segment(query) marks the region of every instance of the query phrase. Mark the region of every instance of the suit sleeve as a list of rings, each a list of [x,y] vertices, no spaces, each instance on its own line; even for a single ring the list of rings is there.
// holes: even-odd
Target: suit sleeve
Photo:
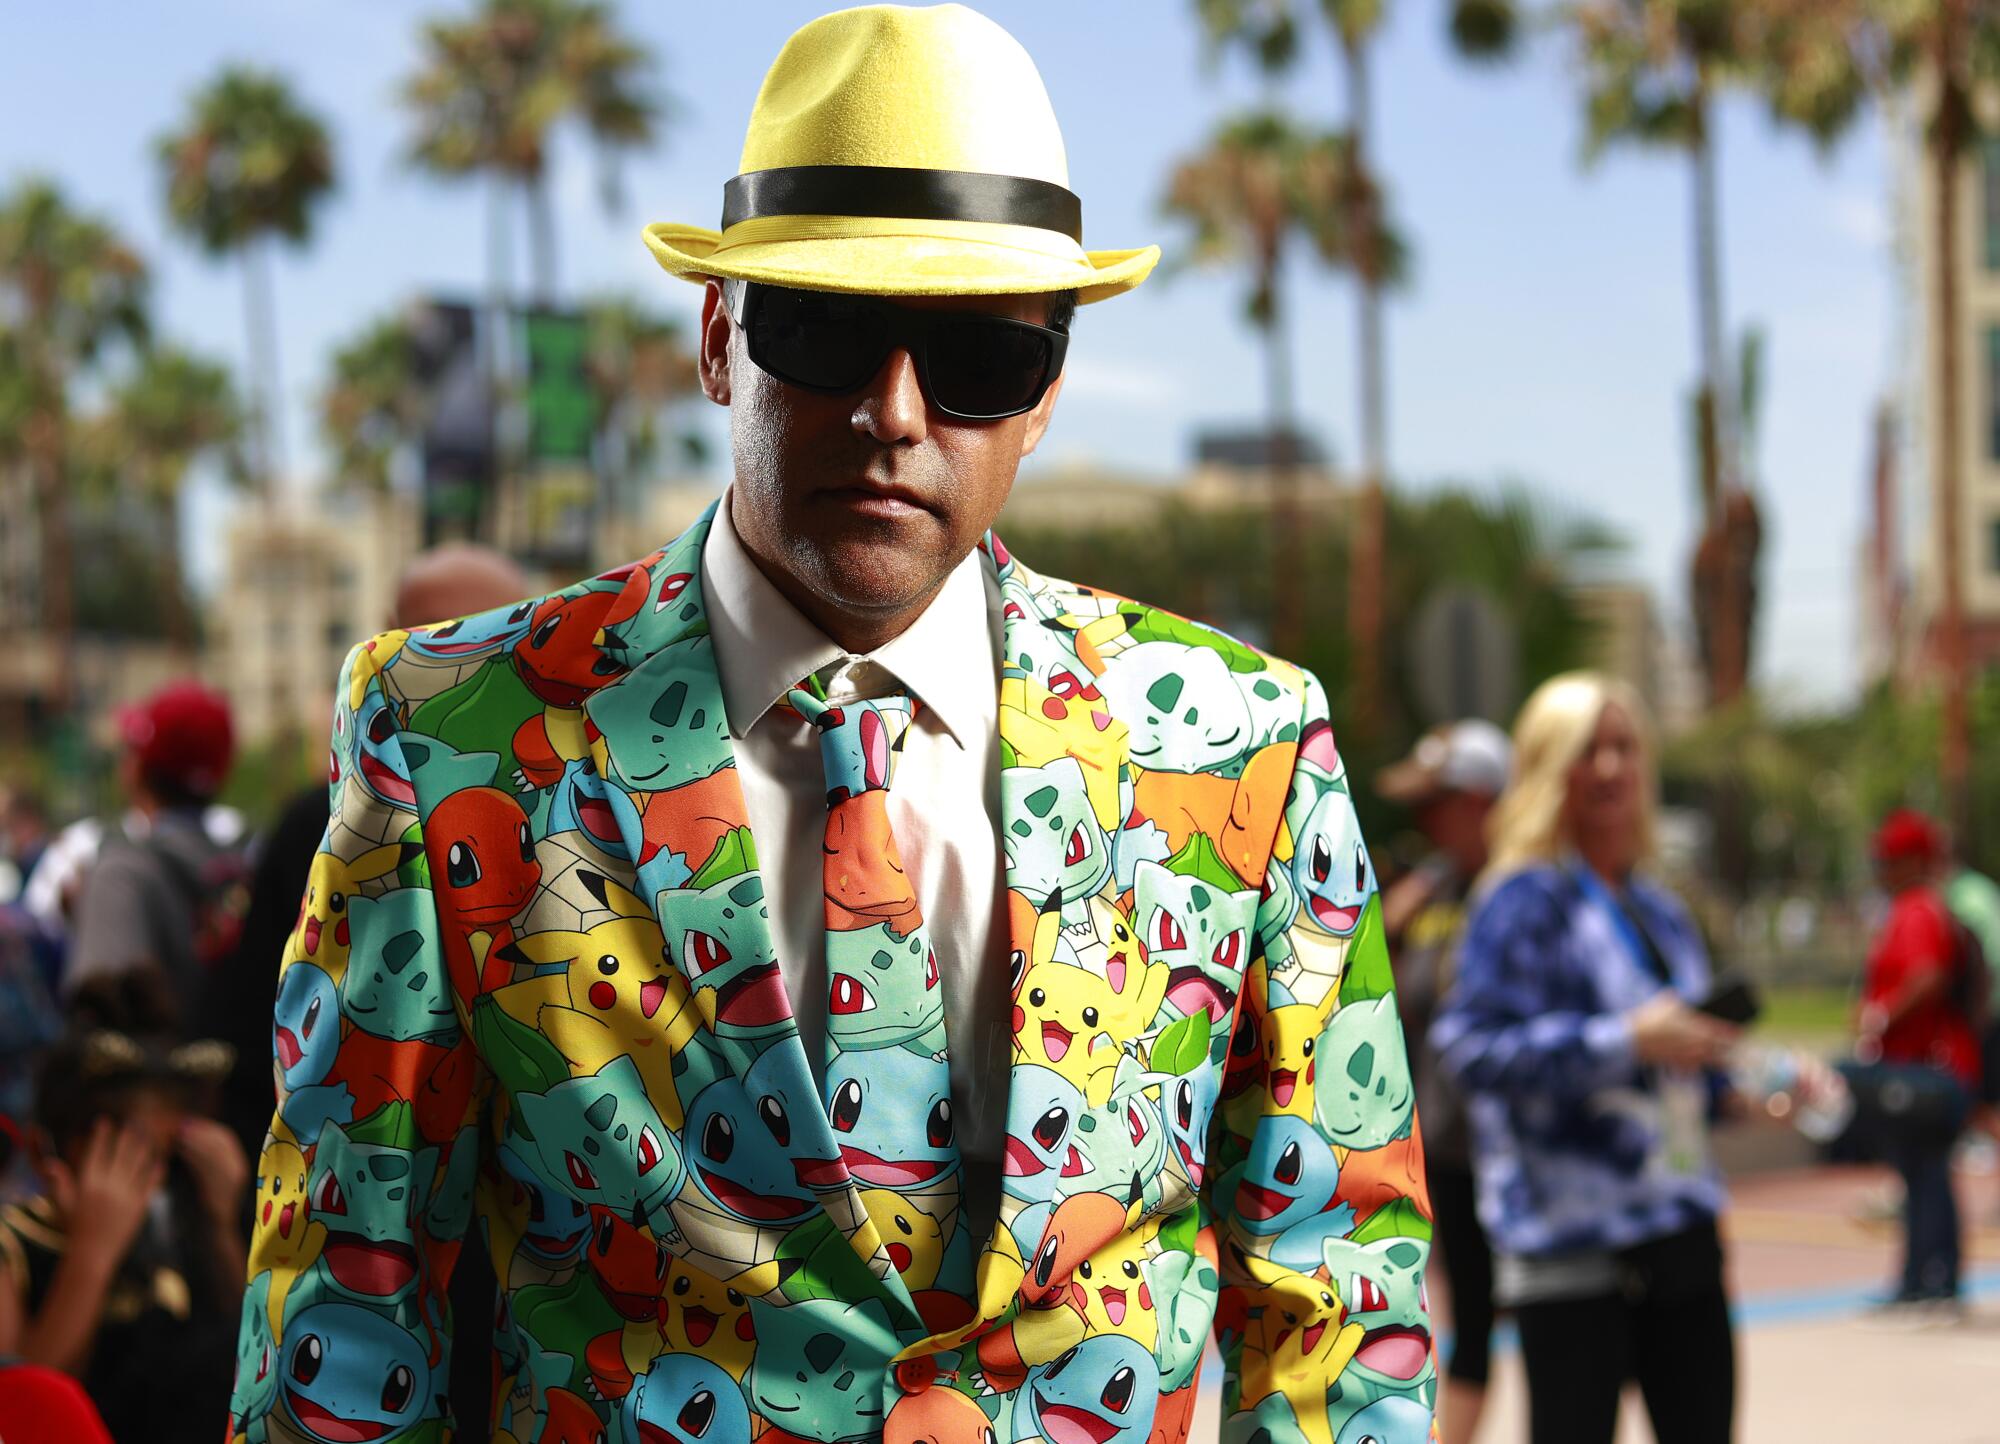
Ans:
[[[252,1234],[229,1435],[235,1441],[295,1436],[412,1438],[442,1439],[448,1387],[451,1328],[445,1291],[469,1220],[485,1082],[451,993],[438,914],[422,868],[415,800],[392,707],[373,665],[357,679],[361,647],[347,658],[336,699],[331,813],[294,930],[279,957],[272,1036],[277,1105],[255,1173]],[[365,1360],[370,1383],[365,1402],[356,1393],[357,1360]]]
[[[1629,1025],[1621,1015],[1596,1009],[1584,994],[1564,989],[1552,961],[1559,956],[1567,920],[1562,902],[1545,877],[1530,873],[1508,878],[1481,902],[1469,922],[1454,984],[1433,1025],[1431,1039],[1443,1068],[1464,1090],[1503,1095],[1536,1094],[1577,1099],[1627,1077],[1635,1065]]]
[[[1301,744],[1260,905],[1212,1142],[1218,1164],[1204,1199],[1215,1219],[1222,1283],[1216,1330],[1225,1368],[1224,1435],[1332,1439],[1366,1410],[1363,1432],[1397,1438],[1420,1423],[1426,1437],[1437,1384],[1425,1284],[1431,1229],[1410,1072],[1375,891],[1318,680],[1306,673]],[[1322,873],[1314,862],[1332,855],[1336,865]]]

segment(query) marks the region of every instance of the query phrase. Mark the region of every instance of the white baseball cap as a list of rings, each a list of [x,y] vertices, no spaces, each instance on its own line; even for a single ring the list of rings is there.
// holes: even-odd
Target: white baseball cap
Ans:
[[[1496,798],[1506,787],[1511,767],[1512,747],[1504,731],[1483,719],[1467,719],[1434,728],[1420,739],[1408,757],[1384,770],[1375,782],[1378,794],[1391,801],[1416,804],[1447,792],[1455,791]]]

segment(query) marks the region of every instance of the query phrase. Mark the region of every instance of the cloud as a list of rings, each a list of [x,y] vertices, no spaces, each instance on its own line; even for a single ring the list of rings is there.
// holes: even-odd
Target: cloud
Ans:
[[[1885,248],[1892,239],[1892,226],[1885,206],[1881,198],[1866,193],[1846,192],[1834,194],[1830,202],[1830,213],[1834,232],[1858,246],[1873,249]]]

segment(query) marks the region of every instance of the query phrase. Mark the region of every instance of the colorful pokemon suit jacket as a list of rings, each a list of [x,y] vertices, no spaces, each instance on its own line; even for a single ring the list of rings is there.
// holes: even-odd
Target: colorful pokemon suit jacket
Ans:
[[[862,1090],[830,1123],[791,1018],[736,770],[700,591],[706,517],[659,554],[546,597],[436,627],[380,635],[350,654],[337,697],[331,760],[332,818],[280,970],[273,1027],[279,1104],[257,1171],[256,1221],[232,1409],[232,1439],[306,1444],[448,1439],[446,1281],[462,1246],[486,1249],[497,1274],[495,1438],[520,1444],[908,1440],[1139,1444],[1185,1436],[1205,1338],[1221,1344],[1230,1435],[1323,1444],[1428,1440],[1435,1376],[1423,1278],[1430,1234],[1412,1097],[1370,870],[1319,684],[1308,674],[1166,612],[1032,573],[990,535],[980,545],[1005,605],[998,733],[1014,1035],[999,1216],[990,1238],[968,1239],[947,1180],[961,1162],[929,1096],[944,1019],[936,986],[883,988],[882,1013],[835,1062]]]

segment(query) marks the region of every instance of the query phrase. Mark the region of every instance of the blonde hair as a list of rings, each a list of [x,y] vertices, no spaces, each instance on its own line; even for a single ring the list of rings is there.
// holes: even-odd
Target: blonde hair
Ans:
[[[1655,843],[1654,813],[1657,778],[1650,717],[1636,690],[1622,680],[1599,672],[1577,671],[1556,675],[1537,688],[1521,709],[1513,730],[1513,758],[1510,778],[1487,823],[1491,858],[1481,880],[1486,885],[1523,868],[1560,859],[1573,845],[1567,823],[1569,772],[1586,752],[1606,707],[1616,704],[1630,718],[1639,742],[1639,856],[1651,857]]]

